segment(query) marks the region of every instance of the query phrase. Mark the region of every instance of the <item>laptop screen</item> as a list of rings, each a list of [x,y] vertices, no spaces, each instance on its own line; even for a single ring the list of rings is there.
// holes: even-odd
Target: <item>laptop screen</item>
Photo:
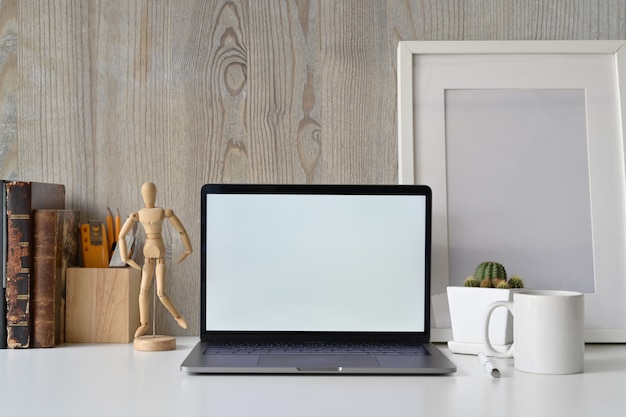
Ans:
[[[430,241],[430,190],[426,186],[252,185],[205,185],[202,194],[202,245],[201,263],[203,282],[203,332],[426,332],[428,324]]]

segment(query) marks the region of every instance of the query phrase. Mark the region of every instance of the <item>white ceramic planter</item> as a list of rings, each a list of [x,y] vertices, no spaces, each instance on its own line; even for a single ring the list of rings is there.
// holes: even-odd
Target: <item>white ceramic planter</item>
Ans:
[[[457,353],[476,354],[484,350],[483,330],[484,315],[490,304],[496,301],[511,301],[515,290],[505,289],[458,287],[447,287],[447,291],[450,313],[453,338],[448,344],[451,351]],[[513,341],[513,323],[511,314],[504,308],[498,308],[493,313],[489,329],[491,343],[499,350],[506,350]]]

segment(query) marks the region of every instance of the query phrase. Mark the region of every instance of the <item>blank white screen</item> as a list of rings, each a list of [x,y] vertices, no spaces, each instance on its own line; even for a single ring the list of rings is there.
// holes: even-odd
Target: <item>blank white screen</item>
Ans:
[[[424,331],[425,253],[425,196],[281,195],[208,194],[206,220],[206,276],[206,330],[265,331]]]

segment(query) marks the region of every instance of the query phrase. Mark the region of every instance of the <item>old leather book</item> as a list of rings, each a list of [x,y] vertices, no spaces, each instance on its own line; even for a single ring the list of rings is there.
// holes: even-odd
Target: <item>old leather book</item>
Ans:
[[[78,230],[80,222],[80,212],[76,210],[34,210],[33,215],[33,264],[31,279],[31,312],[32,326],[31,347],[52,347],[64,342],[66,271],[68,267],[78,266]]]
[[[34,182],[12,181],[5,184],[6,188],[6,281],[6,294],[7,348],[27,348],[30,344],[31,323],[30,314],[30,287],[32,252],[32,211],[36,209],[65,209],[65,185]]]

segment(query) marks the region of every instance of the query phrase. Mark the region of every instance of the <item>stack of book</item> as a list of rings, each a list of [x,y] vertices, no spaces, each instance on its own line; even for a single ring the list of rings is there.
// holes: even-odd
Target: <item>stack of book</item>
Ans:
[[[78,233],[81,215],[75,210],[65,210],[65,185],[23,181],[0,181],[0,197],[2,201],[2,209],[0,221],[0,235],[2,242],[0,257],[3,280],[0,317],[0,348],[52,347],[64,341],[64,323],[65,271],[67,267],[78,265]]]

